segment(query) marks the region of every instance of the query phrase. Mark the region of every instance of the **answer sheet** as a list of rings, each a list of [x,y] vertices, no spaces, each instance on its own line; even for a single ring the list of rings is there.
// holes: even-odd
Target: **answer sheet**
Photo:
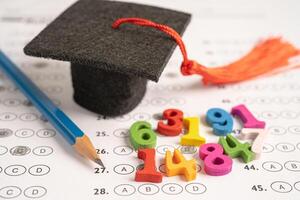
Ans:
[[[67,143],[5,76],[0,71],[0,199],[78,200],[83,199],[95,200],[106,199],[198,199],[213,200],[217,199],[246,200],[260,199],[287,200],[300,199],[300,70],[296,69],[270,76],[266,76],[242,83],[223,86],[203,86],[200,77],[196,76],[185,77],[180,74],[181,54],[177,47],[158,83],[148,82],[148,89],[146,95],[140,105],[130,113],[116,118],[106,118],[81,108],[72,99],[73,92],[71,81],[69,63],[24,56],[23,47],[49,23],[75,1],[72,0],[0,0],[0,48],[91,138],[106,167],[103,169],[77,155]],[[233,168],[230,174],[218,177],[206,175],[203,169],[203,162],[199,159],[198,148],[179,146],[181,136],[165,137],[158,134],[156,150],[156,164],[159,171],[165,173],[163,160],[166,150],[179,149],[187,159],[195,158],[198,164],[196,181],[187,182],[181,176],[169,177],[164,176],[162,184],[134,182],[135,171],[142,167],[143,161],[139,160],[129,141],[129,128],[136,120],[144,120],[150,122],[155,130],[162,112],[169,108],[177,108],[182,110],[185,116],[201,117],[200,135],[206,138],[207,142],[218,142],[218,137],[213,134],[211,129],[203,119],[208,108],[217,107],[230,111],[231,107],[244,103],[257,118],[266,122],[267,137],[264,143],[261,159],[245,164],[241,159],[233,159]],[[300,22],[299,18],[300,2],[296,0],[287,1],[273,0],[260,1],[232,0],[221,1],[213,0],[172,0],[164,1],[156,0],[140,1],[134,1],[193,13],[192,20],[183,37],[190,58],[209,66],[217,66],[234,61],[249,51],[260,39],[272,36],[281,36],[300,48]],[[239,135],[242,123],[235,119],[233,136]]]

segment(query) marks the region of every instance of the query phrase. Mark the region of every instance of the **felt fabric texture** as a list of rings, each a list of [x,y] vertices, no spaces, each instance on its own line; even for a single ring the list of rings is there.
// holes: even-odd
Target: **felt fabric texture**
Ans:
[[[146,18],[159,23],[165,24],[175,29],[178,33],[182,34],[189,22],[191,17],[190,14],[167,9],[144,5],[114,1],[96,0],[80,0],[70,7],[51,23],[28,44],[24,48],[25,54],[40,57],[49,58],[71,62],[71,67],[72,81],[74,89],[74,100],[80,105],[90,110],[106,116],[116,116],[124,114],[130,111],[136,107],[142,99],[146,91],[146,87],[147,79],[154,81],[158,81],[160,76],[172,53],[177,44],[169,37],[157,30],[147,27],[141,27],[128,24],[124,24],[118,29],[113,29],[112,24],[116,19],[124,17],[137,17]]]
[[[72,79],[74,90],[74,99],[78,104],[87,109],[105,116],[109,116],[112,117],[121,115],[129,112],[137,106],[145,95],[147,79],[135,76],[130,76],[115,72],[113,73],[93,67],[89,67],[82,65],[71,63],[71,69]],[[85,74],[84,76],[80,75],[84,72]],[[85,69],[89,68],[89,70]]]
[[[139,17],[149,19],[159,23],[165,24],[175,29],[178,33],[182,34],[189,22],[191,17],[190,14],[156,7],[123,2],[96,0],[80,0],[69,8],[51,23],[36,37],[24,48],[24,52],[28,55],[57,59],[90,66],[96,66],[105,70],[143,77],[157,82],[176,45],[174,41],[163,33],[148,27],[141,27],[128,24],[122,26],[118,29],[112,29],[112,23],[117,19],[123,17]]]

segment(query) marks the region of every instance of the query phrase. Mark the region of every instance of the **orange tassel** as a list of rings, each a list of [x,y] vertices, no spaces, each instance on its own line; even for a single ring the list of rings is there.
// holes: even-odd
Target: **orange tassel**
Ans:
[[[153,27],[171,36],[177,43],[183,55],[183,61],[181,67],[181,73],[184,75],[189,75],[198,74],[202,76],[202,80],[204,84],[220,84],[233,83],[248,80],[276,69],[287,67],[289,58],[299,55],[300,51],[291,44],[282,40],[280,37],[270,38],[258,44],[246,55],[237,61],[227,65],[214,68],[208,68],[194,61],[188,59],[185,46],[179,34],[173,29],[165,25],[156,23],[146,19],[138,18],[120,18],[113,23],[112,28],[118,28],[123,23],[130,23],[143,26]]]

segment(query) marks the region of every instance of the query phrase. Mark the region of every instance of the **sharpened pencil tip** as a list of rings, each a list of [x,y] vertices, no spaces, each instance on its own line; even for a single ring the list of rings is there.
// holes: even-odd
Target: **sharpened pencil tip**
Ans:
[[[98,165],[102,166],[104,169],[105,167],[102,161],[100,160],[102,159],[95,159],[95,161],[94,159],[95,163],[100,164]]]

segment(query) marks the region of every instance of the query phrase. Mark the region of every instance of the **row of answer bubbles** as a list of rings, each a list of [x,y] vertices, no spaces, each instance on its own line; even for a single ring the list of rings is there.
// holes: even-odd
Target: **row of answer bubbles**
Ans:
[[[145,164],[141,164],[137,166],[133,166],[132,164],[125,163],[121,163],[114,166],[113,170],[116,174],[123,175],[127,175],[132,174],[136,170],[143,169],[144,165]],[[165,164],[161,164],[158,169],[161,173],[166,174],[165,168]],[[200,165],[198,163],[196,167],[197,172],[200,172],[202,169]]]
[[[52,74],[46,73],[48,74],[44,74],[38,73],[40,74],[34,73],[36,74],[28,74],[29,77],[34,80],[51,81],[56,81],[65,79],[65,76],[62,74]]]
[[[22,193],[22,189],[20,187],[16,186],[7,186],[0,188],[0,197],[4,199],[11,199],[19,197]],[[23,192],[23,195],[28,198],[40,198],[47,194],[47,190],[45,187],[39,186],[31,186],[26,188],[25,188]]]
[[[268,128],[268,134],[275,135],[283,135],[287,133],[298,134],[300,135],[300,126],[298,125],[293,125],[286,128],[287,127],[276,126],[272,126]],[[120,138],[125,138],[129,137],[129,130],[124,128],[119,128],[121,129],[116,129],[113,133],[114,136]],[[241,130],[237,129],[236,129],[232,131],[234,132],[238,132],[238,134],[239,134]],[[1,136],[1,131],[0,134]]]
[[[293,184],[289,183],[285,181],[275,181],[270,184],[271,189],[276,192],[281,193],[288,193],[292,191],[293,189],[294,187],[296,191],[300,192],[300,181],[298,181]]]
[[[266,161],[262,163],[262,168],[267,171],[270,172],[279,172],[283,170],[285,168],[287,170],[294,172],[300,172],[300,161],[294,160],[290,160],[292,161],[287,161],[283,163],[278,162],[274,161]]]
[[[176,195],[180,194],[185,191],[186,192],[195,195],[199,195],[203,194],[207,191],[207,187],[204,184],[196,182],[192,182],[194,183],[189,183],[184,186],[180,185],[176,183],[167,183],[163,185],[160,187],[157,185],[149,183],[150,184],[143,184],[139,186],[135,187],[134,185],[128,184],[121,184],[115,187],[114,188],[114,193],[120,196],[130,196],[136,193],[137,192],[143,195],[154,195],[160,192],[161,190],[164,194],[171,195]]]
[[[235,102],[239,103],[254,104],[263,104],[261,105],[270,104],[277,104],[281,105],[286,104],[300,104],[300,97],[296,96],[290,97],[278,97],[280,96],[274,97],[248,97],[242,96],[244,97],[237,97],[235,100]]]
[[[36,131],[26,128],[22,128],[24,129],[19,129],[14,132],[14,134],[16,137],[23,138],[27,138],[31,137],[35,135],[41,138],[48,138],[53,137],[56,135],[56,131],[53,129],[40,129]],[[5,138],[13,135],[13,130],[7,128],[4,128],[0,129],[0,139],[3,138]]]
[[[9,149],[5,146],[0,146],[0,156],[7,154],[5,153],[9,153],[13,156],[24,156],[29,154],[32,153],[35,155],[40,156],[47,156],[51,155],[54,151],[52,147],[48,146],[38,146],[31,149],[30,147],[22,145],[23,146],[19,145],[21,146],[15,146]]]
[[[0,99],[0,102],[3,106],[8,107],[15,107],[24,106],[28,107],[32,106],[32,103],[26,99],[11,98],[8,98],[4,99]],[[58,100],[56,99],[50,99],[52,100],[54,104],[59,105],[62,103]]]
[[[33,176],[43,176],[49,173],[50,171],[50,167],[46,165],[42,164],[39,164],[28,167],[28,170],[25,166],[17,164],[13,164],[15,165],[11,165],[4,168],[0,167],[0,173],[5,172],[3,173],[9,176],[19,176],[24,174],[27,172]]]
[[[270,144],[266,143],[263,146],[263,153],[270,153],[274,151],[276,148],[277,152],[280,152],[287,153],[295,151],[296,149],[300,150],[300,143],[296,144],[296,145],[289,143],[284,142],[280,142],[274,146]],[[168,150],[172,152],[176,149],[178,148],[182,153],[187,154],[193,154],[197,152],[197,148],[195,147],[191,147],[181,146],[175,147],[171,145],[160,145],[156,147],[156,149],[157,153],[161,155],[165,155],[166,151]],[[132,154],[134,151],[132,147],[127,145],[120,145],[113,148],[114,155],[115,154],[121,156],[126,156]]]
[[[283,135],[287,133],[297,134],[300,135],[300,126],[298,125],[293,125],[291,126],[290,126],[286,128],[287,127],[276,126],[272,126],[268,128],[268,133],[272,135]]]
[[[161,106],[170,105],[177,106],[186,104],[186,99],[185,99],[181,97],[166,98],[156,97],[157,98],[149,99],[143,99],[140,105],[143,106]]]
[[[122,122],[126,122],[130,120],[136,120],[134,121],[143,120],[157,119],[156,120],[159,118],[159,120],[161,116],[160,114],[156,114],[152,115],[148,113],[131,113],[133,114],[128,114],[124,115],[114,118],[116,121]]]
[[[156,85],[152,85],[148,87],[149,91],[154,91],[158,92],[158,91],[162,92],[175,91],[181,91],[183,90],[183,86],[182,85],[178,85],[174,84],[168,85],[154,84]]]
[[[263,118],[264,119],[279,119],[277,118],[286,119],[295,119],[300,117],[300,112],[288,110],[283,110],[285,111],[264,111],[260,113],[259,112],[259,117]]]
[[[248,92],[249,90],[262,91],[267,91],[265,90],[273,91],[290,90],[294,91],[295,90],[300,90],[300,84],[296,83],[280,84],[275,84],[277,83],[271,84],[266,84],[263,83],[259,84],[238,84],[230,86],[230,85],[224,87],[229,88],[230,88],[234,90],[243,91]]]
[[[47,119],[42,115],[41,115],[34,113],[25,113],[17,114],[10,112],[3,112],[5,113],[0,113],[0,121],[13,121],[19,119],[22,121],[29,122],[40,120],[44,122],[47,122]]]
[[[280,152],[287,153],[292,152],[296,150],[296,146],[299,151],[300,149],[300,143],[299,143],[295,145],[291,143],[283,142],[276,144],[275,147],[273,145],[266,143],[263,145],[262,149],[263,153],[270,153],[274,151],[275,149]]]
[[[281,111],[264,111],[260,113],[254,112],[253,113],[256,117],[264,119],[279,119],[277,118],[286,119],[296,119],[300,117],[300,112],[288,110],[285,110]],[[124,115],[114,118],[116,121],[125,122],[131,120],[148,120],[152,118],[152,116],[148,113],[136,113],[134,114],[128,114]]]
[[[60,86],[40,86],[39,88],[43,91],[47,93],[61,93],[63,90],[64,89]],[[12,93],[18,92],[18,89],[14,86],[9,86],[5,87],[3,86],[0,88],[0,92],[7,92],[5,91]]]

